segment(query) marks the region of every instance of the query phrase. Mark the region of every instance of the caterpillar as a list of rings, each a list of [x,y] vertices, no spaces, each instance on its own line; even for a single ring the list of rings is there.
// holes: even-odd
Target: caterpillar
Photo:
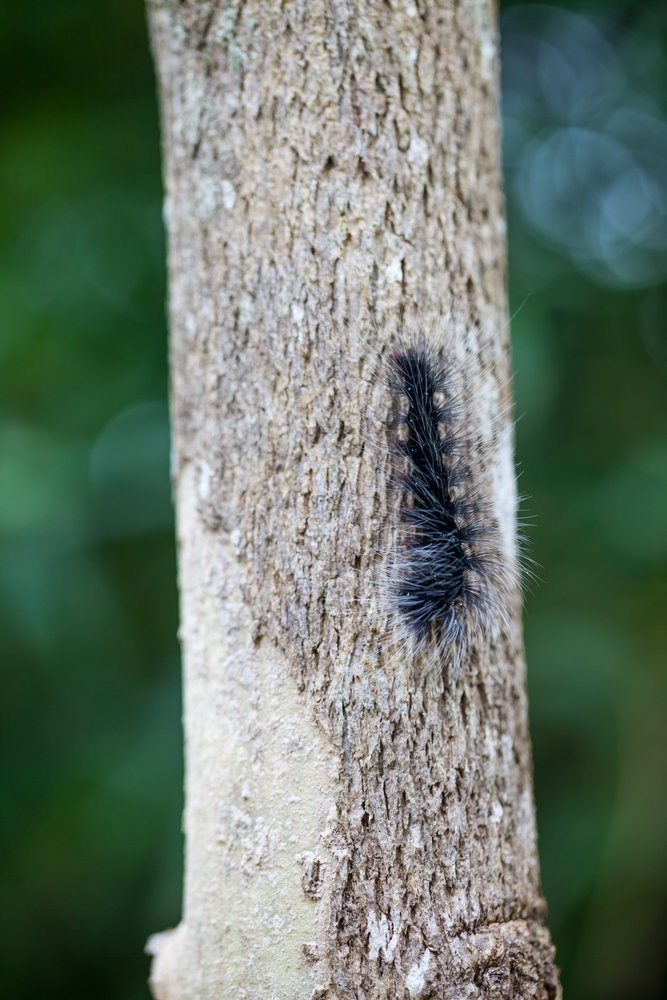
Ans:
[[[399,435],[395,442],[395,452],[408,462],[409,470],[398,479],[404,498],[399,515],[402,535],[390,578],[390,609],[402,636],[419,650],[430,643],[457,668],[473,641],[492,635],[509,622],[509,605],[517,580],[515,571],[504,556],[498,526],[480,480],[481,461],[475,461],[476,446],[466,434],[456,387],[455,369],[448,359],[425,343],[403,345],[387,358],[386,366],[388,389],[399,402]]]

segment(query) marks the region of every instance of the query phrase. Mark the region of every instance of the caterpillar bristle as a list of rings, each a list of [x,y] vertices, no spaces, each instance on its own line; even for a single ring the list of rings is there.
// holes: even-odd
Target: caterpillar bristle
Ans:
[[[401,643],[422,649],[430,643],[457,668],[473,642],[509,626],[509,602],[516,586],[516,574],[503,557],[498,528],[482,483],[481,462],[475,462],[476,443],[457,392],[455,369],[444,354],[431,348],[425,341],[400,346],[386,360],[386,379],[389,390],[402,408],[395,422],[399,433],[393,447],[397,456],[410,465],[397,482],[406,499],[399,509],[401,540],[391,571],[390,610],[397,625]]]

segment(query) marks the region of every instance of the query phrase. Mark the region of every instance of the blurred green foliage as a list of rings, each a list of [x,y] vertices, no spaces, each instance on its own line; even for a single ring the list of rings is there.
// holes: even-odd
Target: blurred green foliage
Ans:
[[[661,2],[608,2],[597,7],[574,2],[557,7],[505,4],[502,18],[505,163],[509,232],[509,271],[517,417],[517,452],[531,549],[541,582],[526,596],[525,631],[542,873],[566,1000],[656,1000],[667,996],[667,289],[667,7]]]
[[[68,0],[12,0],[4,6],[0,32],[0,184],[0,287],[3,305],[0,344],[0,643],[2,694],[0,820],[1,970],[4,996],[14,999],[147,998],[148,959],[141,953],[147,934],[179,920],[182,860],[180,687],[173,521],[169,487],[164,262],[157,110],[141,0]]]
[[[0,184],[0,287],[3,305],[0,339],[0,593],[2,680],[0,820],[1,964],[4,994],[14,1000],[147,999],[144,940],[179,918],[181,870],[181,741],[174,542],[169,494],[164,266],[157,110],[141,0],[7,0],[0,29]],[[667,269],[658,215],[667,204],[666,164],[660,166],[665,105],[667,18],[662,1],[609,0],[596,10],[573,1],[563,7],[587,20],[554,21],[554,7],[504,5],[506,162],[518,449],[530,541],[541,581],[526,598],[526,639],[543,879],[568,1000],[656,1000],[667,997],[667,635]],[[581,193],[572,223],[561,221]],[[611,173],[598,150],[610,151]]]

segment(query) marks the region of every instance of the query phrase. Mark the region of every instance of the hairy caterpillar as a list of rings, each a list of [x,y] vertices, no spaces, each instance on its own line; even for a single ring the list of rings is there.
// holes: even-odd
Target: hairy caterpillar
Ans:
[[[400,346],[386,362],[388,388],[400,404],[399,431],[394,450],[410,465],[399,481],[406,502],[400,507],[401,539],[390,577],[390,609],[404,639],[419,650],[432,642],[442,656],[450,659],[456,669],[472,642],[494,633],[509,621],[509,604],[518,576],[503,554],[499,528],[480,481],[480,462],[475,460],[476,445],[464,431],[460,402],[456,397],[454,368],[447,359],[424,342]]]

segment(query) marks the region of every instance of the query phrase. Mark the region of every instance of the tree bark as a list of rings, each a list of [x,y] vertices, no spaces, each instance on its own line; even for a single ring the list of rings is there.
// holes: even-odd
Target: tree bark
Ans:
[[[476,648],[456,679],[395,650],[380,593],[395,523],[387,446],[388,395],[376,367],[393,334],[437,310],[449,318],[450,349],[463,361],[482,436],[492,456],[491,482],[507,560],[516,559],[504,263],[504,226],[498,157],[496,13],[488,0],[149,0],[149,13],[161,93],[169,254],[174,478],[178,515],[186,741],[186,872],[183,922],[153,940],[152,989],[157,1000],[311,998],[560,997],[539,881],[518,594],[509,633]]]

